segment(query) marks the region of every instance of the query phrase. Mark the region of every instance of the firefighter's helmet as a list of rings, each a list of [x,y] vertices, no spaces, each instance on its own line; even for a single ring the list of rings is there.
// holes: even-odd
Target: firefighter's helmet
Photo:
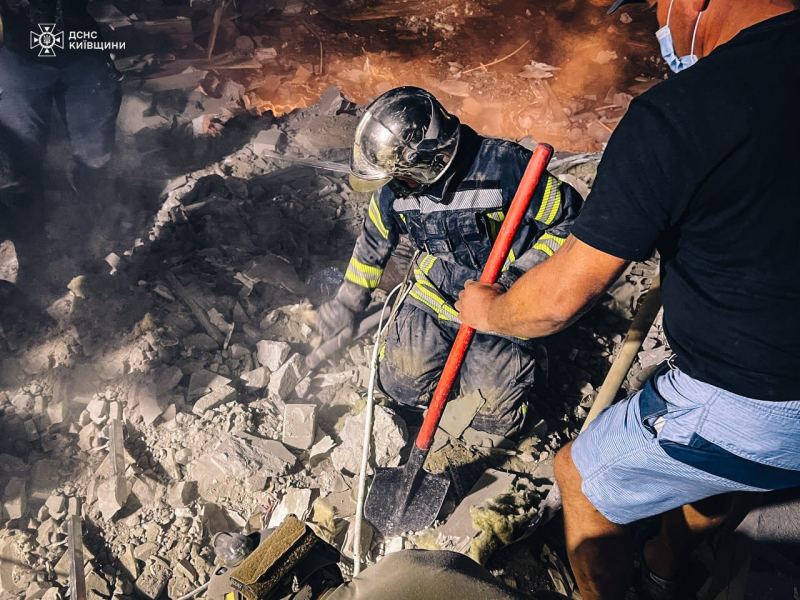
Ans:
[[[350,167],[353,186],[359,191],[367,191],[380,187],[395,177],[408,178],[422,185],[429,185],[437,181],[452,163],[459,141],[459,119],[448,112],[432,94],[420,88],[407,86],[393,89],[383,94],[369,105],[357,126]]]

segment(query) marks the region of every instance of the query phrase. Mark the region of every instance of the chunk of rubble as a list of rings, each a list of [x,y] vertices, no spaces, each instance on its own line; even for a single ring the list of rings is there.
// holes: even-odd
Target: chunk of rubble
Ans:
[[[324,460],[328,455],[330,451],[334,448],[336,444],[330,436],[325,436],[314,444],[309,451],[309,464],[312,468]]]
[[[472,393],[458,396],[447,403],[438,427],[443,430],[452,437],[459,438],[471,423],[474,416],[484,403],[484,399],[480,392],[476,390]]]
[[[471,510],[491,498],[499,496],[510,489],[517,477],[513,474],[492,469],[488,469],[473,487],[470,492],[459,505],[444,525],[438,529],[440,535],[445,537],[449,548],[456,552],[465,553],[469,551],[473,539],[479,532],[473,525]]]
[[[276,127],[271,129],[260,131],[253,142],[253,151],[257,156],[261,156],[264,151],[275,152],[281,152],[284,148],[286,144],[286,137],[285,133]]]
[[[391,411],[376,404],[374,411],[372,446],[370,453],[370,465],[381,467],[398,466],[400,462],[400,453],[406,443],[408,435],[404,421]],[[358,415],[353,415],[346,418],[344,426],[339,435],[343,442],[331,452],[331,459],[336,469],[349,475],[356,475],[359,471],[361,461],[366,411],[362,410]]]
[[[218,444],[208,456],[211,463],[219,469],[222,474],[243,481],[252,492],[264,490],[268,478],[286,474],[295,463],[296,458],[284,445],[277,441],[265,439],[244,433],[236,433]]]
[[[273,512],[269,521],[268,528],[278,527],[290,515],[294,515],[300,520],[304,520],[308,515],[310,505],[312,490],[308,489],[291,488],[287,488],[286,493],[278,505]]]
[[[169,505],[174,508],[178,508],[187,506],[196,500],[198,497],[197,483],[193,482],[188,482],[184,481],[174,485],[169,489],[166,500]]]
[[[299,354],[295,354],[272,375],[267,387],[268,395],[268,399],[280,408],[283,408],[287,399],[301,379],[307,374],[308,370],[303,356]]]
[[[287,404],[284,411],[284,416],[282,440],[284,444],[290,447],[302,450],[309,449],[313,445],[316,427],[316,405],[310,404]]]
[[[171,575],[171,571],[167,563],[163,560],[157,557],[152,557],[150,561],[146,564],[140,577],[136,580],[135,589],[138,594],[149,600],[155,600],[160,597],[166,587]]]
[[[246,388],[253,390],[262,389],[267,386],[270,380],[271,371],[265,366],[263,366],[256,369],[242,373],[240,378],[244,383]]]
[[[3,495],[3,504],[6,513],[10,519],[19,519],[23,517],[27,510],[27,505],[26,482],[23,478],[12,477],[6,485]]]
[[[134,393],[138,406],[138,410],[140,415],[144,421],[145,425],[151,425],[164,411],[165,407],[164,402],[160,400],[157,390],[156,384],[151,381],[137,382]]]
[[[225,386],[231,383],[231,379],[210,371],[204,369],[195,372],[191,374],[188,389],[188,396],[189,400],[193,400],[210,392]]]
[[[371,525],[367,521],[362,521],[360,540],[360,551],[362,556],[369,552],[374,536],[374,531]],[[343,555],[352,560],[354,556],[355,524],[355,519],[349,523],[341,551]]]
[[[236,399],[237,395],[236,389],[230,386],[226,385],[214,390],[199,399],[194,405],[192,409],[193,414],[202,415],[207,411],[226,403]]]
[[[263,366],[267,367],[270,371],[275,372],[283,365],[291,350],[291,346],[287,343],[279,341],[266,340],[262,340],[257,343],[257,356],[259,363]]]
[[[45,501],[50,497],[53,489],[58,486],[58,469],[60,464],[58,461],[49,459],[40,459],[34,464],[29,482],[29,496],[38,500]]]

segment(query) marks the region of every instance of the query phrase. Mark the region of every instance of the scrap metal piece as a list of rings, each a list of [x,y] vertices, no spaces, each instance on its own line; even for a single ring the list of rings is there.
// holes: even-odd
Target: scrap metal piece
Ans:
[[[71,515],[68,521],[68,551],[70,559],[69,594],[70,600],[86,600],[86,585],[84,569],[84,561],[82,531],[82,522],[79,515]]]

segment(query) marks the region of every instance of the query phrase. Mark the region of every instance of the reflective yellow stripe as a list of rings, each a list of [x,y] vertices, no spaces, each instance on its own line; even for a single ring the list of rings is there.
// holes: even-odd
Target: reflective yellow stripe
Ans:
[[[459,322],[458,313],[439,295],[438,291],[431,283],[424,280],[421,280],[416,282],[410,293],[411,296],[435,311],[438,317],[443,320],[455,322]]]
[[[384,239],[388,239],[389,231],[383,223],[381,215],[375,195],[373,193],[369,206],[368,212],[370,219],[378,231]]]
[[[566,239],[549,233],[545,233],[537,241],[532,248],[544,252],[549,257],[553,255],[564,243]]]
[[[402,213],[398,213],[398,214],[400,218],[403,222],[405,224],[407,224],[407,220],[404,214]]]
[[[536,215],[535,220],[546,225],[552,224],[556,217],[562,201],[561,189],[559,180],[552,176],[549,176],[542,199],[542,202]]]
[[[364,263],[353,257],[352,257],[345,275],[346,280],[368,289],[373,289],[377,287],[380,282],[384,269]]]
[[[502,211],[494,211],[496,212],[491,212],[486,215],[488,218],[498,222],[503,222],[505,218],[505,213]]]
[[[425,275],[429,274],[431,270],[437,259],[434,255],[426,254],[423,258],[420,264],[421,269]]]
[[[509,249],[509,254],[503,267],[502,271],[504,272],[516,261],[516,257],[514,252],[513,249]]]

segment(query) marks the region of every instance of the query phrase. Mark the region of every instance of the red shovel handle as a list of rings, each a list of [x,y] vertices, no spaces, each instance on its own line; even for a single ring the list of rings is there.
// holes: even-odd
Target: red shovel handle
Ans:
[[[553,147],[543,143],[538,145],[531,158],[518,187],[480,278],[480,283],[491,284],[495,283],[506,260],[519,225],[528,208],[533,194],[553,154]],[[468,347],[475,332],[473,328],[462,323],[444,368],[422,426],[415,443],[418,449],[425,451],[429,450],[454,382],[459,372]]]

